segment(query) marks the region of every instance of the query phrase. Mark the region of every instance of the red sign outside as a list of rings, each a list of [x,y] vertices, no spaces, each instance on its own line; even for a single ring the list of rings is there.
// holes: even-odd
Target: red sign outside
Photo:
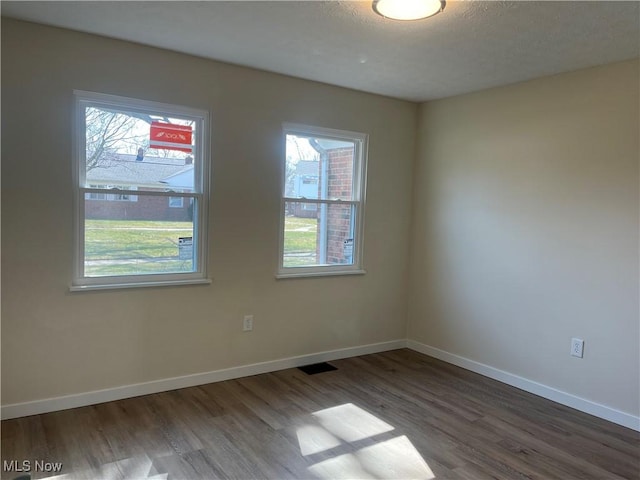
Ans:
[[[150,148],[173,150],[184,151],[182,152],[192,153],[192,126],[187,126],[154,121],[151,125],[150,132]]]

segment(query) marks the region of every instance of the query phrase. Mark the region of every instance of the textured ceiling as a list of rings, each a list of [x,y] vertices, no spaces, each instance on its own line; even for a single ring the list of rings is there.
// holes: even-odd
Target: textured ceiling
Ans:
[[[422,21],[400,22],[382,18],[372,11],[370,2],[353,1],[167,2],[1,2],[3,15],[97,34],[360,90],[415,101],[435,99],[640,56],[640,2],[618,2],[448,1],[444,13]]]

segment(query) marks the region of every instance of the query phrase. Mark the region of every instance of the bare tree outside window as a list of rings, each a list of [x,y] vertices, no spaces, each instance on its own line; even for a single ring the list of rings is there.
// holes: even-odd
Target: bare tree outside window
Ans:
[[[138,154],[140,147],[146,152],[149,148],[149,125],[155,120],[160,120],[166,123],[172,123],[171,119],[159,116],[155,117],[148,115],[129,112],[125,114],[89,106],[85,111],[86,139],[86,172],[98,167],[108,168],[117,160],[117,155],[123,153]],[[154,156],[165,158],[177,158],[180,154],[172,150],[164,149],[154,149]]]
[[[86,120],[86,172],[99,166],[105,167],[114,161],[118,150],[130,145],[134,147],[134,151],[141,147],[145,148],[145,142],[148,146],[148,139],[140,132],[136,133],[138,120],[132,116],[91,107],[85,110]]]

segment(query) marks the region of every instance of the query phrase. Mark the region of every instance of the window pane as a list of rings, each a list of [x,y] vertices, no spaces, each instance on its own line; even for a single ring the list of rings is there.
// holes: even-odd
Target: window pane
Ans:
[[[194,208],[194,199],[184,198],[184,208],[169,207],[167,196],[146,196],[138,195],[137,202],[85,200],[85,259],[84,263],[85,277],[195,272],[193,243],[194,233],[193,220]]]
[[[350,205],[321,204],[298,202],[285,202],[284,244],[283,267],[303,267],[340,264],[347,265],[353,265],[354,221],[355,223],[354,207]]]
[[[335,199],[350,200],[354,199],[354,187],[353,182],[355,143],[351,141],[336,140],[317,136],[313,137],[308,137],[286,134],[286,167],[285,196],[292,198],[323,199]]]
[[[137,188],[118,185],[99,185],[91,184],[90,188],[111,189],[123,190],[121,191],[116,191],[112,194],[100,192],[90,192],[85,194],[85,199],[89,200],[114,201],[120,201],[137,202],[138,196],[128,191],[137,190]]]
[[[184,203],[184,198],[182,197],[169,197],[169,206],[172,208],[182,208]]]
[[[167,190],[194,191],[194,159],[195,121],[185,119],[160,117],[152,115],[105,109],[91,106],[85,108],[86,146],[86,184],[133,186],[148,190],[163,191]],[[163,141],[155,141],[156,136]]]

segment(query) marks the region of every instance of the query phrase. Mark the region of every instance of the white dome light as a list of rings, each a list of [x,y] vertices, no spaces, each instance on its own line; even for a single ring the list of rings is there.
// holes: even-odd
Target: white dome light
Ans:
[[[441,0],[374,0],[372,6],[375,12],[384,17],[399,20],[414,20],[426,18],[435,15],[444,9],[445,1]]]

